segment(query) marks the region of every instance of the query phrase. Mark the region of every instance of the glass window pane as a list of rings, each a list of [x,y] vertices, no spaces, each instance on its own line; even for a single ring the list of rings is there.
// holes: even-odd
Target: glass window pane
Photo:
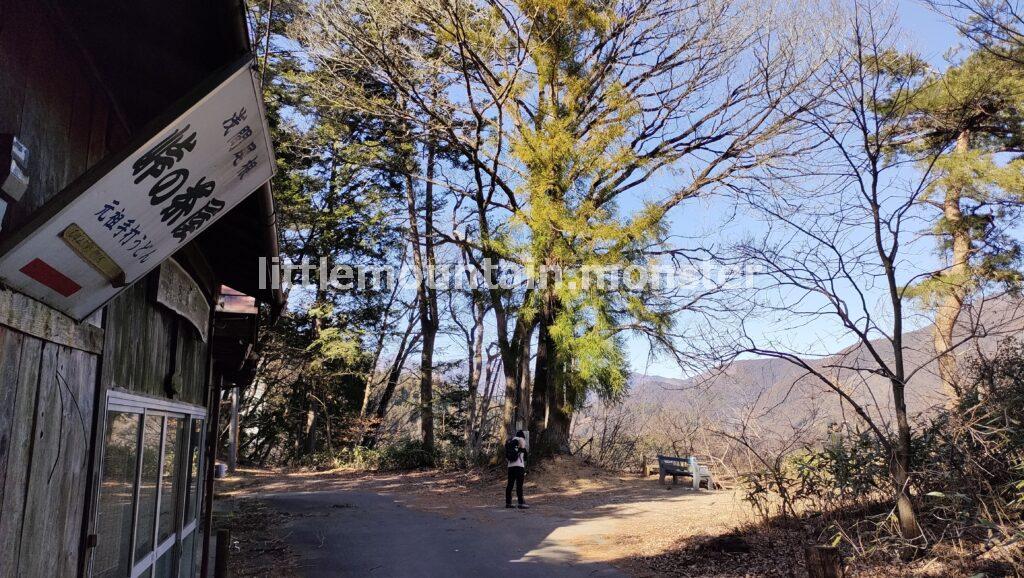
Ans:
[[[160,457],[161,439],[163,416],[147,415],[144,422],[141,482],[139,490],[139,506],[136,530],[136,537],[135,560],[137,561],[154,549],[153,536],[156,513],[157,484],[160,472]]]
[[[172,576],[173,564],[173,558],[174,548],[170,548],[163,554],[157,562],[154,568],[154,578],[169,578]]]
[[[195,538],[199,532],[195,531],[187,536],[181,543],[181,555],[179,567],[179,578],[191,578],[194,571],[194,554]]]
[[[129,572],[133,504],[138,450],[137,446],[141,415],[121,412],[108,412],[96,520],[97,543],[93,560],[93,574],[98,577],[116,576],[123,577]]]
[[[176,532],[176,516],[178,500],[180,496],[180,487],[178,481],[182,479],[182,469],[184,465],[185,452],[182,447],[184,443],[183,428],[183,418],[168,417],[165,428],[164,463],[161,475],[161,487],[158,543],[161,543]]]
[[[195,519],[198,506],[199,487],[201,476],[201,466],[203,431],[203,419],[193,419],[191,423],[188,479],[186,487],[186,508],[184,522],[186,526]]]

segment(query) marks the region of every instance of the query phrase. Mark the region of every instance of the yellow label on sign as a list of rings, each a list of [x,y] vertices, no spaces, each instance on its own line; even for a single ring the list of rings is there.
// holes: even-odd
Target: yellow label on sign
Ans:
[[[63,241],[81,258],[107,279],[116,287],[124,284],[125,276],[124,272],[118,264],[82,230],[79,225],[73,223],[62,231],[60,235]]]

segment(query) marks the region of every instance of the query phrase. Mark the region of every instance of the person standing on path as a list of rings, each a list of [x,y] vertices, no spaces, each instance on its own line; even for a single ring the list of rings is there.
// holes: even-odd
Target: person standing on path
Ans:
[[[515,485],[519,509],[529,509],[524,501],[523,488],[525,473],[525,457],[529,449],[528,439],[524,431],[520,430],[506,443],[506,458],[508,469],[508,477],[505,494],[506,508],[512,508],[512,490]]]

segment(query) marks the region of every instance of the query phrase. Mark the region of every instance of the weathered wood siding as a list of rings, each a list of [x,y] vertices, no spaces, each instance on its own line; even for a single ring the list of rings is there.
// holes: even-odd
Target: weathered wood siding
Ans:
[[[175,399],[201,406],[205,405],[206,345],[189,323],[153,300],[157,270],[125,291],[106,307],[104,358],[101,380],[103,388],[121,388],[152,396],[168,397],[166,386],[169,375],[176,374],[179,391]]]
[[[88,351],[100,338],[79,342],[58,336],[95,335],[96,329],[77,332],[64,316],[25,303],[21,296],[4,295],[0,317],[32,334],[0,325],[0,576],[74,576],[77,571],[94,412],[98,356]],[[127,131],[116,121],[109,101],[92,81],[67,36],[58,31],[53,16],[45,9],[46,3],[0,0],[0,132],[16,134],[30,150],[29,175],[32,183],[19,204],[9,208],[3,226],[6,231],[16,228],[37,208],[126,139]],[[60,323],[39,322],[44,316]]]
[[[28,2],[20,0],[0,0],[0,133],[13,133],[26,144],[30,153],[28,172],[31,184],[20,202],[10,207],[3,223],[3,230],[15,230],[30,214],[103,157],[106,153],[126,142],[128,134],[105,92],[88,72],[88,64],[72,43],[72,36],[59,29],[57,17],[46,9],[47,2]]]
[[[0,326],[0,372],[5,382],[0,394],[0,482],[0,576],[71,576],[76,573],[85,491],[92,423],[97,355],[44,341]]]
[[[103,315],[103,334],[93,327],[77,333],[62,317],[57,324],[39,323],[38,316],[61,316],[53,310],[42,311],[21,296],[0,298],[0,400],[0,576],[73,576],[78,573],[84,513],[88,501],[87,486],[90,448],[102,438],[93,425],[105,388],[118,387],[162,397],[175,347],[181,400],[204,405],[206,346],[187,323],[177,323],[174,314],[153,302],[148,278],[135,284],[110,304]],[[9,208],[2,230],[11,232],[25,222],[30,214],[107,154],[127,142],[128,131],[79,50],[44,1],[0,0],[0,132],[16,134],[30,149],[29,175],[32,182],[22,201]],[[97,343],[103,343],[102,364],[95,352]]]

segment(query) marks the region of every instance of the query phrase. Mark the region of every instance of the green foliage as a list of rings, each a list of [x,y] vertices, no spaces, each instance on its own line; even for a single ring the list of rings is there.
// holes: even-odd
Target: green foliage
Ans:
[[[832,429],[821,447],[808,447],[760,470],[744,475],[745,499],[766,519],[777,513],[782,515],[803,516],[841,511],[866,501],[883,500],[893,492],[888,466],[889,457],[878,443],[874,433],[869,431]]]
[[[422,440],[416,439],[408,439],[395,442],[386,446],[380,450],[376,462],[376,469],[383,471],[393,471],[417,469],[433,462],[423,446]]]
[[[938,416],[923,430],[921,445],[922,492],[938,492],[945,495],[964,494],[961,507],[975,516],[984,516],[983,511],[1000,512],[1004,516],[1021,516],[1024,512],[1020,499],[1022,472],[1024,468],[1024,375],[1024,342],[1011,340],[1003,343],[993,358],[973,358],[966,369],[968,382],[955,410]]]
[[[924,155],[921,167],[934,176],[921,193],[920,203],[935,207],[939,213],[934,222],[933,233],[938,239],[940,253],[949,257],[951,267],[910,288],[910,295],[932,306],[951,293],[963,297],[984,283],[995,283],[1011,288],[1019,287],[1021,250],[1017,240],[1007,233],[1008,226],[1019,216],[1024,199],[1024,160],[1000,156],[1004,153],[1021,150],[1024,121],[1024,71],[1012,63],[980,50],[940,75],[925,75],[924,70],[916,66],[903,67],[905,73],[916,75],[919,81],[903,92],[888,106],[907,114],[905,150],[914,155]]]
[[[619,284],[590,283],[582,277],[581,270],[652,264],[640,249],[663,238],[664,232],[663,211],[651,206],[627,218],[618,217],[611,186],[612,176],[639,161],[627,140],[625,127],[641,112],[638,105],[614,82],[600,88],[602,98],[594,99],[593,71],[606,64],[599,59],[585,63],[585,47],[606,35],[616,18],[613,5],[583,0],[523,0],[519,5],[536,30],[528,49],[539,74],[534,87],[537,110],[532,123],[523,125],[512,146],[513,156],[525,167],[526,177],[521,189],[529,203],[515,218],[529,230],[528,261],[536,265],[536,280],[546,285],[536,295],[537,302],[524,304],[524,313],[541,309],[540,304],[552,293],[557,304],[548,329],[555,345],[555,387],[566,387],[565,402],[576,409],[591,391],[611,400],[626,392],[628,369],[619,335],[621,325],[634,320],[663,331],[668,328],[668,315],[658,310],[655,301],[643,298],[647,287],[631,292]],[[547,276],[554,270],[561,272],[559,277]]]
[[[465,433],[468,423],[468,410],[469,394],[466,388],[460,386],[464,381],[460,379],[453,383],[446,381],[441,385],[439,393],[435,399],[435,422],[438,422],[438,439],[443,442],[453,447],[463,448],[465,444]]]
[[[943,150],[955,142],[962,130],[975,131],[973,146],[985,150],[998,150],[1020,142],[1022,123],[1020,114],[1024,103],[1024,76],[1018,66],[982,50],[971,54],[960,63],[951,67],[942,75],[932,75],[917,89],[908,104],[918,130],[916,146]]]
[[[275,146],[278,169],[272,183],[283,257],[296,264],[323,257],[332,266],[379,267],[397,260],[402,252],[401,231],[388,217],[402,196],[402,184],[390,168],[405,161],[405,141],[395,134],[395,128],[369,115],[332,107],[315,88],[323,79],[323,70],[311,66],[286,44],[296,18],[310,8],[308,4],[295,0],[276,0],[269,32],[267,28],[270,2],[260,0],[248,3],[250,26],[256,34],[257,61],[266,68],[263,72],[267,116]],[[257,385],[243,418],[243,430],[254,432],[251,439],[243,439],[244,456],[251,462],[329,464],[340,449],[361,436],[365,420],[360,416],[364,395],[375,370],[376,339],[388,321],[388,296],[381,287],[351,288],[320,285],[316,290],[290,289],[289,304],[280,321],[266,332],[261,341]],[[270,54],[262,54],[270,33]],[[371,82],[365,90],[378,90]]]

